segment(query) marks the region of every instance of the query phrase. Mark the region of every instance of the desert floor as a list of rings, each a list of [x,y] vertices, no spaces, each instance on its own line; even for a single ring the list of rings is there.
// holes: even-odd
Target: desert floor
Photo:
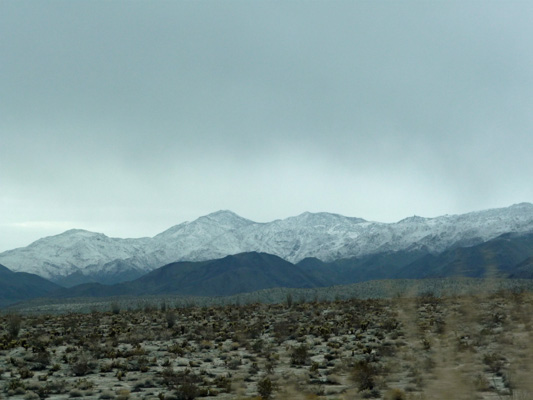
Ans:
[[[254,304],[213,307],[174,308],[164,304],[126,310],[111,304],[108,312],[94,312],[82,314],[38,315],[3,314],[0,318],[0,398],[21,399],[189,399],[206,397],[216,399],[355,399],[366,398],[389,399],[533,399],[533,342],[532,333],[533,295],[526,292],[500,292],[492,295],[436,298],[430,295],[382,300],[351,300],[298,303],[289,298],[281,305]]]

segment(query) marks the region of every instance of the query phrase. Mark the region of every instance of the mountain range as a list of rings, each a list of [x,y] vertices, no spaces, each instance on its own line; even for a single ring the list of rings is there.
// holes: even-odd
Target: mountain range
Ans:
[[[68,288],[49,287],[46,293],[41,290],[41,296],[58,299],[95,297],[175,295],[180,296],[228,296],[276,288],[315,288],[353,284],[372,280],[386,282],[395,279],[459,278],[465,277],[499,279],[533,277],[533,234],[505,234],[474,246],[453,248],[436,255],[416,250],[411,251],[389,252],[324,262],[316,258],[306,258],[295,265],[277,256],[266,253],[247,252],[206,261],[171,263],[154,270],[135,280],[109,285],[97,283],[87,283]],[[34,279],[44,280],[33,274]],[[2,277],[0,273],[0,288],[2,285]]]
[[[259,223],[241,217],[230,211],[220,211],[174,226],[152,238],[125,239],[111,238],[103,234],[76,229],[38,240],[26,247],[10,250],[0,254],[0,262],[12,271],[36,274],[57,284],[68,287],[91,282],[112,284],[135,280],[163,266],[178,262],[198,262],[219,259],[229,255],[252,252],[273,255],[310,273],[319,265],[335,265],[336,270],[325,275],[337,274],[345,268],[362,277],[377,279],[391,274],[391,268],[396,269],[399,277],[420,276],[431,270],[428,265],[443,265],[445,258],[453,258],[451,253],[485,243],[506,234],[520,237],[533,232],[533,204],[521,203],[509,207],[475,212],[459,215],[447,215],[434,218],[410,217],[395,223],[370,222],[363,219],[327,213],[304,213],[298,216],[266,223]],[[312,273],[313,284],[330,284],[318,271]],[[530,270],[525,258],[518,261],[524,262],[523,271],[514,271],[517,277],[526,276]],[[451,270],[444,268],[442,274],[446,275]],[[354,265],[358,266],[357,273],[353,271]],[[399,270],[409,267],[408,271]]]
[[[226,296],[274,288],[314,288],[357,283],[374,280],[472,277],[505,279],[510,278],[533,279],[533,204],[520,204],[503,209],[430,219],[414,217],[392,224],[381,224],[327,213],[314,214],[306,213],[299,216],[266,224],[251,222],[227,211],[218,212],[174,227],[152,238],[132,239],[113,239],[101,234],[77,230],[42,239],[25,248],[8,251],[0,255],[0,261],[22,259],[39,272],[39,267],[45,266],[45,272],[55,271],[56,283],[32,273],[11,270],[0,264],[0,307],[37,297],[60,298],[166,295],[193,296]],[[198,260],[177,260],[155,267],[147,262],[187,256]],[[258,250],[238,251],[253,244],[257,248],[266,248],[283,253],[285,257]],[[206,260],[209,254],[228,253]],[[224,253],[222,243],[232,243]],[[173,249],[172,242],[180,245]]]

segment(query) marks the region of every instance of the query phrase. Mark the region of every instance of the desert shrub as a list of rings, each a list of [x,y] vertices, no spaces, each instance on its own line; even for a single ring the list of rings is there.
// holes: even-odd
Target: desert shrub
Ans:
[[[286,303],[288,308],[291,308],[293,304],[293,297],[291,293],[289,292],[286,297]]]
[[[148,378],[141,380],[137,381],[134,385],[134,392],[138,392],[141,391],[142,388],[149,388],[154,387],[156,386],[154,382],[149,378]]]
[[[262,339],[258,339],[256,340],[255,340],[251,347],[251,348],[255,353],[259,353],[263,350],[264,342]]]
[[[397,349],[394,342],[383,342],[379,348],[379,354],[382,356],[394,356],[396,353]]]
[[[55,380],[47,382],[46,387],[47,393],[54,394],[61,394],[66,393],[67,387],[68,386],[64,380],[60,379],[61,380]]]
[[[359,394],[360,398],[365,399],[371,399],[380,398],[380,393],[377,389],[373,389],[371,390],[367,389],[359,392]]]
[[[167,327],[170,328],[174,327],[176,320],[176,313],[172,310],[168,310],[165,314],[165,318],[167,323]]]
[[[32,391],[28,391],[24,396],[24,400],[39,400],[40,398],[40,396],[36,393]]]
[[[118,302],[115,302],[111,303],[111,310],[114,315],[115,313],[115,315],[120,313],[120,304],[119,306]]]
[[[355,365],[352,373],[354,380],[358,387],[360,391],[368,390],[372,390],[375,385],[375,378],[377,374],[376,368],[372,364],[366,360],[361,360]]]
[[[218,376],[214,379],[213,383],[216,387],[225,391],[228,393],[231,392],[231,379],[228,377],[222,376]]]
[[[75,386],[77,389],[84,390],[89,390],[95,387],[93,382],[86,379],[80,379],[75,382]]]
[[[199,390],[198,383],[202,381],[200,377],[192,372],[191,370],[187,369],[183,371],[176,372],[170,367],[166,367],[162,372],[163,383],[168,387],[176,390],[176,397],[180,400],[191,400],[195,398],[199,395]]]
[[[309,358],[307,345],[303,344],[299,346],[295,348],[294,348],[291,354],[291,363],[294,365],[305,365],[308,361]]]
[[[78,389],[72,389],[69,393],[69,397],[76,398],[80,398],[84,396],[84,394],[82,390]]]
[[[503,367],[505,362],[505,358],[493,353],[489,353],[484,355],[483,359],[483,363],[487,366],[487,369],[491,372],[496,373],[500,372]]]
[[[11,379],[8,383],[6,388],[8,392],[8,394],[21,394],[25,393],[26,389],[24,382],[20,379],[16,378],[15,379]]]
[[[32,361],[36,363],[34,369],[39,370],[45,369],[50,363],[50,354],[47,350],[42,349],[35,353],[35,354],[32,360]]]
[[[266,372],[269,373],[273,373],[274,371],[275,364],[275,360],[271,358],[270,358],[268,362],[266,362],[265,367]]]
[[[48,381],[45,385],[42,385],[37,388],[36,388],[35,392],[38,394],[41,399],[47,398],[49,397],[51,393],[50,384]]]
[[[385,400],[404,400],[408,399],[406,394],[403,390],[395,388],[390,390],[386,392],[384,399]]]
[[[17,314],[10,314],[7,316],[6,323],[6,327],[9,337],[13,339],[17,337],[18,337],[21,328],[22,322],[22,318]]]
[[[252,375],[254,375],[258,373],[259,372],[259,368],[256,362],[253,362],[251,366],[250,365],[249,373]]]
[[[118,380],[121,381],[125,377],[126,373],[125,371],[121,370],[119,370],[115,375]]]
[[[257,386],[257,390],[262,399],[270,399],[272,395],[273,389],[273,385],[271,380],[267,377],[264,378],[258,381]]]
[[[147,372],[149,369],[149,361],[147,357],[145,356],[141,356],[136,359],[136,361],[132,364],[131,369],[133,370],[137,370],[143,372]]]
[[[24,366],[25,364],[24,360],[20,358],[16,357],[10,357],[9,359],[9,363],[10,363],[14,366],[20,368]]]
[[[107,373],[112,371],[113,367],[111,363],[102,363],[100,366],[100,372],[103,373]]]
[[[474,386],[477,391],[486,391],[490,389],[491,385],[489,381],[485,375],[483,374],[478,374],[474,377],[473,382]]]
[[[81,353],[74,356],[69,360],[70,367],[72,372],[75,376],[83,376],[91,372],[92,368],[92,364],[87,356],[87,355]]]
[[[190,370],[186,369],[188,370],[178,372],[176,375],[178,384],[175,388],[178,400],[191,400],[196,398],[200,393],[200,389],[198,385],[202,380],[199,376],[195,374]]]
[[[130,391],[126,389],[119,389],[117,392],[116,400],[128,400],[130,396]]]
[[[280,343],[286,340],[291,336],[294,331],[294,327],[293,324],[287,321],[280,321],[282,322],[278,322],[273,325],[274,335],[279,343]]]
[[[171,353],[178,355],[178,356],[182,357],[185,355],[185,351],[184,347],[186,346],[183,346],[178,343],[175,343],[169,347],[168,350]]]
[[[195,399],[198,395],[199,393],[199,389],[197,384],[193,382],[189,381],[185,381],[180,385],[179,385],[176,391],[176,396],[178,400],[191,400]]]
[[[436,361],[429,355],[423,357],[421,362],[420,364],[424,371],[429,372],[433,370],[436,366]]]
[[[236,370],[242,365],[242,361],[241,358],[238,357],[227,360],[227,364],[228,368],[232,370]]]
[[[310,372],[317,372],[319,368],[319,366],[318,362],[313,362],[310,368]]]
[[[18,370],[21,379],[28,379],[33,377],[34,373],[31,371],[26,367],[23,367]]]
[[[399,323],[396,319],[392,318],[388,318],[384,320],[380,327],[382,329],[386,332],[389,333],[395,330],[399,327]]]
[[[99,399],[107,400],[111,399],[115,399],[115,397],[114,393],[108,390],[104,391],[103,391],[99,397]]]
[[[425,305],[426,304],[430,305],[435,306],[441,302],[441,300],[437,297],[435,295],[432,291],[428,290],[419,294],[417,300],[417,306]]]

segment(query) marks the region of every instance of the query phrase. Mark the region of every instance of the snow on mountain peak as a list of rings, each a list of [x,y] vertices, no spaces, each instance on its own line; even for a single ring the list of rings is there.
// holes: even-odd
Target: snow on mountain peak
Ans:
[[[254,222],[241,217],[230,211],[222,210],[198,218],[191,222],[185,222],[174,226],[155,236],[154,239],[183,237],[184,235],[199,234],[206,234],[209,236],[221,234],[226,231],[239,228],[250,224],[254,224]]]
[[[195,221],[207,221],[205,220],[213,221],[230,229],[232,229],[251,224],[255,223],[254,222],[244,218],[228,210],[222,210],[215,212],[199,218]]]
[[[420,216],[414,215],[415,216],[405,218],[399,221],[398,224],[415,223],[423,223],[427,221],[429,219]]]
[[[174,261],[197,261],[211,259],[244,252],[255,251],[274,254],[294,263],[308,257],[315,257],[326,261],[387,251],[421,248],[437,253],[457,244],[475,244],[509,232],[524,233],[533,231],[533,204],[523,203],[505,208],[431,218],[413,216],[394,223],[369,222],[359,218],[346,217],[338,214],[305,212],[297,216],[265,223],[259,223],[243,218],[228,210],[221,210],[172,227],[152,238],[128,239],[110,238],[103,234],[77,229],[67,231],[59,235],[43,238],[24,248],[11,250],[0,254],[0,263],[14,271],[32,272],[48,278],[63,277],[73,273],[100,273],[113,265],[148,271]]]
[[[351,217],[347,217],[339,214],[323,212],[305,212],[295,217],[289,217],[288,220],[292,220],[299,221],[303,223],[330,223],[333,221],[339,221],[362,222],[366,222],[366,220],[359,218]]]
[[[212,219],[244,219],[235,213],[229,210],[218,210],[218,211],[208,214],[203,217],[208,217]]]
[[[509,208],[514,209],[529,210],[533,210],[533,204],[531,203],[526,202],[522,202],[520,203],[514,204],[509,207]]]

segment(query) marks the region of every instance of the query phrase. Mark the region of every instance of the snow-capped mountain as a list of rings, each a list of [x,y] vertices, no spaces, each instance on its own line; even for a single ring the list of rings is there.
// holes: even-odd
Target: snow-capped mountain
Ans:
[[[40,239],[25,247],[7,251],[0,254],[0,256],[13,272],[30,272],[52,280],[95,266],[101,266],[114,260],[143,256],[151,238],[128,239],[110,238],[103,234],[77,229],[72,229],[61,234]]]
[[[194,221],[180,224],[172,227],[154,237],[152,245],[149,251],[150,256],[155,258],[155,263],[168,263],[168,260],[177,261],[197,261],[215,258],[211,255],[224,255],[235,254],[241,252],[239,241],[226,241],[220,253],[213,249],[211,244],[215,239],[227,237],[228,238],[238,236],[238,232],[252,225],[261,225],[241,217],[236,214],[229,211],[219,211],[214,213],[201,217]]]
[[[327,213],[304,213],[298,216],[266,223],[258,223],[241,217],[229,211],[219,211],[175,226],[151,238],[129,239],[110,238],[102,234],[79,230],[70,230],[59,235],[43,238],[26,247],[0,253],[0,263],[15,271],[31,272],[58,282],[69,276],[76,276],[76,284],[95,276],[101,283],[112,277],[114,282],[132,278],[174,261],[202,261],[244,252],[255,251],[273,254],[293,263],[308,257],[315,257],[325,261],[390,251],[423,249],[433,253],[439,253],[454,246],[469,246],[486,241],[508,232],[520,233],[533,232],[533,204],[523,203],[504,208],[487,210],[458,215],[447,215],[435,218],[410,217],[395,223],[368,222],[362,219]]]

